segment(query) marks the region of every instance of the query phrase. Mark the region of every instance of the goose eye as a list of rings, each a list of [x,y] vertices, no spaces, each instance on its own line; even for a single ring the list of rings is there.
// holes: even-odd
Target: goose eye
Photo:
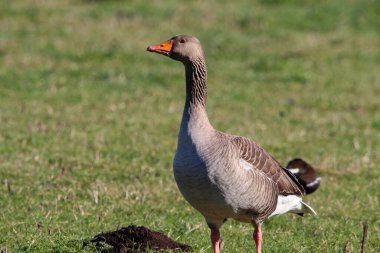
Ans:
[[[182,39],[178,42],[183,43],[185,43],[185,41],[186,40]]]

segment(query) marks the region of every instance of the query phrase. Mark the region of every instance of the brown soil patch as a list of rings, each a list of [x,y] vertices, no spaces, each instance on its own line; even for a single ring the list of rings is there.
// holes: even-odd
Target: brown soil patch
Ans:
[[[147,249],[158,252],[188,252],[193,251],[191,247],[187,245],[176,242],[160,232],[153,231],[145,227],[132,225],[127,227],[124,227],[118,230],[99,234],[89,241],[85,242],[85,246],[92,244],[97,252],[108,253],[140,253],[147,252]]]

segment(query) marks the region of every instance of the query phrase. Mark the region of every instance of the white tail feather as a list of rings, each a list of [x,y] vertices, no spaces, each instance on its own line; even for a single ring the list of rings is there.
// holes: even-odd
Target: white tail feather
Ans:
[[[304,202],[302,201],[301,200],[302,206],[302,212],[305,213],[309,213],[313,215],[317,215],[316,211],[310,206]]]
[[[291,195],[285,196],[279,195],[276,208],[275,210],[269,217],[289,212],[301,214],[302,213],[309,213],[315,215],[317,213],[313,210],[314,209],[304,202],[303,202],[301,197],[295,195]]]

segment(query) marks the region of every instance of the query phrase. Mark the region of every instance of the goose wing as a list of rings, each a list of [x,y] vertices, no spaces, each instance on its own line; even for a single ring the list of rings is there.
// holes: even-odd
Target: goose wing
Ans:
[[[279,194],[284,196],[291,195],[303,196],[304,190],[302,186],[291,172],[281,166],[279,162],[276,160],[267,152],[256,143],[248,138],[238,136],[232,137],[232,142],[237,148],[239,152],[240,158],[242,162],[247,164],[251,169],[263,172],[264,174],[276,184]]]

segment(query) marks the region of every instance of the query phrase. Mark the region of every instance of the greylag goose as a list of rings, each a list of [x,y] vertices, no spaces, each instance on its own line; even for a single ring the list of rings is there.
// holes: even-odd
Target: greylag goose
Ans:
[[[320,177],[312,166],[302,159],[300,158],[296,158],[290,161],[289,161],[286,167],[289,171],[293,173],[304,188],[306,194],[308,194],[312,193],[318,189],[320,185],[321,178]]]
[[[252,224],[254,228],[253,238],[256,245],[256,252],[261,253],[261,244],[262,240],[261,225],[266,218],[288,212],[300,214],[307,213],[316,214],[312,208],[302,201],[303,188],[291,172],[284,168],[267,152],[255,142],[247,138],[223,133],[213,128],[209,121],[206,110],[207,86],[206,82],[207,74],[203,50],[198,39],[187,35],[178,35],[164,42],[147,47],[148,51],[165,55],[184,64],[186,76],[186,98],[178,138],[177,150],[174,158],[173,167],[175,180],[180,191],[186,200],[203,215],[211,231],[211,240],[214,253],[219,253],[220,235],[219,229],[228,218]]]

